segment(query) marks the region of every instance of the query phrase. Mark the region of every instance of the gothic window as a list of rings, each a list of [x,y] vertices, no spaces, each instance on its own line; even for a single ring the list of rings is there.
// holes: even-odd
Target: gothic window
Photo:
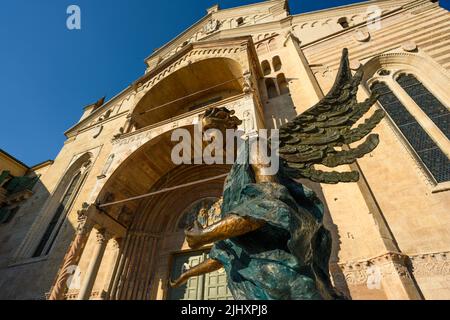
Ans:
[[[382,82],[376,82],[371,86],[371,90],[377,92],[380,96],[379,100],[382,106],[410,144],[431,174],[438,183],[450,181],[450,160],[411,114],[386,83]]]
[[[274,71],[280,71],[282,67],[282,63],[280,58],[279,56],[275,56],[273,59],[273,65]]]
[[[44,255],[48,255],[53,244],[62,226],[66,216],[69,210],[72,206],[81,187],[87,175],[87,170],[78,170],[71,180],[64,194],[59,202],[58,206],[54,213],[52,218],[45,231],[32,257],[38,257]]]
[[[266,86],[268,95],[269,100],[270,99],[274,98],[279,95],[278,94],[277,90],[276,85],[273,79],[269,78],[270,79],[266,79],[265,84],[266,82]]]
[[[267,60],[264,60],[261,64],[263,72],[264,75],[266,76],[270,74],[272,72],[270,64]]]
[[[290,93],[289,88],[287,80],[283,72],[277,76],[277,81],[280,92],[281,95],[288,94]]]
[[[450,139],[450,110],[428,90],[414,75],[408,74],[401,74],[397,79],[397,81],[400,85],[409,95],[420,108],[436,125],[444,134],[448,138]]]

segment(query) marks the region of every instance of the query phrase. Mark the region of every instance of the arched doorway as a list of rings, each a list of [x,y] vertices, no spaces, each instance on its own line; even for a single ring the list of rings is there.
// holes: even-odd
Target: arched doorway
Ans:
[[[194,262],[208,254],[208,246],[200,251],[191,251],[185,241],[184,230],[188,216],[203,207],[207,209],[221,197],[223,190],[224,176],[231,170],[229,165],[174,165],[170,157],[172,148],[177,143],[171,141],[171,132],[167,132],[144,145],[125,160],[108,181],[99,196],[99,203],[107,203],[113,201],[122,200],[148,193],[218,176],[222,176],[221,178],[155,195],[151,197],[123,203],[105,208],[108,214],[127,226],[128,230],[125,238],[121,240],[120,251],[109,286],[108,298],[114,300],[192,299],[193,295],[197,299],[220,299],[232,297],[224,284],[225,274],[221,273],[204,278],[201,286],[198,284],[185,286],[176,292],[169,289],[169,279],[176,276],[175,271],[181,270],[178,265],[184,265],[186,259]],[[192,130],[192,126],[186,129]]]
[[[111,299],[158,299],[175,298],[169,296],[168,282],[179,259],[180,255],[191,256],[198,256],[196,252],[191,251],[185,242],[184,232],[182,220],[188,212],[194,208],[200,202],[211,205],[211,201],[204,200],[218,199],[222,195],[223,180],[218,180],[193,186],[188,189],[179,189],[156,196],[141,203],[137,210],[136,215],[129,229],[127,237],[123,242],[122,256],[118,263],[116,286],[111,289]],[[161,188],[176,186],[183,183],[225,173],[230,169],[225,166],[211,166],[200,165],[196,166],[179,166],[161,178],[152,189],[157,191]]]

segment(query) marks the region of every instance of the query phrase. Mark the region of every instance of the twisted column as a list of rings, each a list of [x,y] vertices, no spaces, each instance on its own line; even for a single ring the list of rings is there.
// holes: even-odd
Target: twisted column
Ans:
[[[74,266],[78,265],[81,255],[89,237],[89,235],[93,227],[93,223],[88,220],[87,212],[82,210],[83,211],[78,212],[78,222],[75,239],[72,242],[68,251],[65,256],[56,280],[48,300],[65,300],[65,295],[68,289],[68,281],[71,275],[71,271]]]

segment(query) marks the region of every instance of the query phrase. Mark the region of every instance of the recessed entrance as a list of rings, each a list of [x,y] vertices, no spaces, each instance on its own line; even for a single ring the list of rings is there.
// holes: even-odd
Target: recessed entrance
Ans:
[[[223,269],[218,271],[189,279],[186,284],[179,288],[169,290],[168,300],[233,300],[232,294],[227,285],[227,280],[225,270]],[[171,278],[174,279],[178,278],[183,272],[205,261],[208,257],[208,251],[196,251],[198,252],[193,252],[178,254],[174,255],[172,259],[172,267]]]

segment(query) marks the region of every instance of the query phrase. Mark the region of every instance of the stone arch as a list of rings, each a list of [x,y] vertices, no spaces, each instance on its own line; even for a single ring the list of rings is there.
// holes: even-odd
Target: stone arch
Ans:
[[[272,63],[274,71],[277,72],[281,70],[283,64],[282,63],[281,59],[279,55],[277,55],[272,58]]]
[[[173,163],[171,157],[171,153],[175,145],[179,143],[178,141],[171,141],[171,137],[174,130],[179,129],[184,129],[188,131],[191,137],[194,137],[194,125],[190,124],[176,128],[168,127],[167,131],[156,133],[154,137],[143,139],[137,144],[134,144],[132,140],[123,141],[123,149],[119,148],[115,149],[115,156],[111,164],[109,177],[96,187],[96,191],[93,192],[92,202],[102,204],[114,201],[119,201],[144,194],[149,192],[161,177],[165,175],[178,166]],[[131,211],[135,211],[139,205],[139,200],[121,205],[113,206],[107,210],[111,216],[118,219],[123,206],[127,206]],[[191,144],[192,165],[195,163],[194,158],[199,158]],[[136,164],[140,164],[137,171]]]
[[[219,101],[243,93],[243,69],[240,63],[233,59],[221,57],[212,57],[195,62],[173,71],[163,78],[150,89],[140,96],[133,111],[133,118],[136,129],[151,125],[193,110],[207,104]]]
[[[391,75],[394,79],[399,73],[412,73],[425,83],[429,84],[430,90],[437,95],[448,99],[445,101],[450,101],[450,98],[447,92],[447,89],[450,83],[450,76],[448,71],[429,57],[421,54],[408,53],[404,52],[395,52],[378,55],[372,58],[364,64],[364,75],[363,82],[369,82],[377,80],[377,72],[385,70],[391,70]]]
[[[177,189],[139,200],[104,208],[109,215],[123,223],[120,216],[121,212],[132,212],[132,217],[128,219],[126,238],[122,239],[121,252],[115,268],[116,272],[111,283],[110,299],[153,299],[162,298],[167,290],[168,268],[172,254],[188,249],[185,242],[183,230],[174,227],[187,208],[197,201],[207,198],[219,198],[223,192],[224,175],[229,172],[231,166],[223,165],[176,165],[172,163],[170,156],[173,145],[179,143],[170,141],[172,130],[159,135],[143,145],[132,153],[121,163],[108,180],[99,195],[97,201],[103,203],[113,200],[115,201],[160,190],[164,188],[170,188],[191,182],[218,176],[223,177],[184,188]],[[194,126],[184,126],[191,134]],[[196,157],[193,151],[192,158]]]
[[[274,79],[272,78],[267,78],[265,81],[266,88],[268,97],[270,99],[274,98],[278,96],[278,92],[276,84]]]
[[[289,85],[284,73],[281,73],[277,75],[277,82],[279,90],[281,95],[288,94],[290,93]]]
[[[163,299],[167,297],[168,289],[168,281],[170,277],[170,266],[173,254],[183,252],[189,252],[185,242],[183,230],[178,229],[174,230],[174,226],[188,207],[202,199],[219,197],[222,191],[223,180],[208,184],[196,186],[187,194],[185,190],[180,190],[162,195],[141,205],[142,212],[134,221],[127,236],[123,241],[123,249],[121,257],[118,262],[117,269],[111,292],[111,299],[134,299],[138,300]],[[225,168],[178,167],[171,174],[173,180],[163,177],[157,184],[178,183],[186,179],[191,179],[203,174],[209,175],[212,171],[216,173],[225,172]]]

